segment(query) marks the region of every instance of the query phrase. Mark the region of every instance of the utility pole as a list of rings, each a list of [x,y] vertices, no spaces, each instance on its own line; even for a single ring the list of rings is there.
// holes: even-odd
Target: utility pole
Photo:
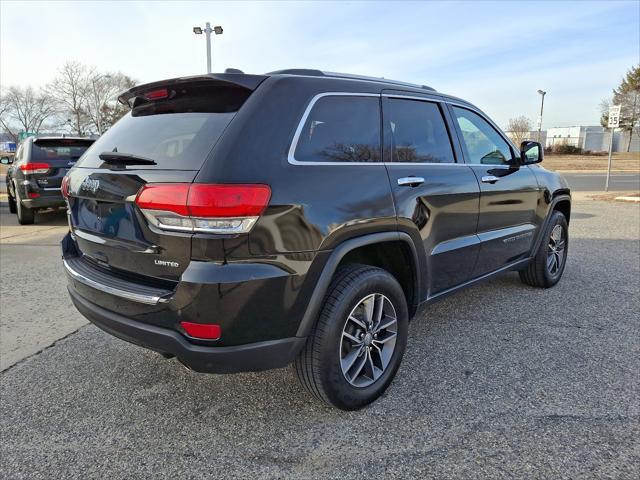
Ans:
[[[193,32],[198,35],[202,34],[204,32],[206,36],[206,44],[207,66],[207,73],[212,73],[211,45],[211,34],[214,33],[217,35],[221,35],[223,32],[223,28],[220,26],[216,26],[212,28],[210,22],[206,22],[206,25],[204,29],[197,26],[193,28]]]

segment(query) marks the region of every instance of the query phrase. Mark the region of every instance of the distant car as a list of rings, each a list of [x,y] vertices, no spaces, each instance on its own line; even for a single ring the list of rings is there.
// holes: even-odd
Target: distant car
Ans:
[[[8,170],[6,176],[6,182],[10,212],[17,214],[19,223],[23,225],[34,223],[36,211],[42,209],[64,207],[65,203],[61,193],[61,185],[62,179],[70,168],[75,164],[77,160],[95,140],[81,137],[55,136],[57,137],[30,137],[20,144],[16,153],[14,161]]]
[[[112,335],[172,357],[198,372],[226,373],[282,367],[293,362],[298,379],[317,399],[346,410],[360,408],[376,399],[389,386],[401,362],[409,332],[408,321],[435,299],[504,271],[518,270],[525,284],[547,288],[559,282],[566,262],[571,204],[569,187],[563,177],[540,166],[544,150],[538,142],[524,142],[518,147],[481,111],[468,102],[419,85],[311,70],[290,70],[261,75],[230,73],[174,79],[138,86],[119,96],[132,109],[96,142],[63,179],[63,193],[68,201],[70,231],[61,242],[72,302],[89,320]],[[503,296],[482,298],[498,309]]]

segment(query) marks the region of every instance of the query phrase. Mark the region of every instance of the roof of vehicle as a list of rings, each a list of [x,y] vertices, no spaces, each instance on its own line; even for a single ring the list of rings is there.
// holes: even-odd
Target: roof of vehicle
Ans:
[[[394,80],[378,77],[323,71],[315,69],[306,69],[298,68],[273,71],[262,75],[247,74],[238,69],[228,68],[222,73],[214,73],[168,79],[150,83],[138,85],[122,93],[117,99],[122,103],[127,103],[144,92],[172,85],[202,81],[211,81],[218,82],[222,85],[230,85],[253,90],[268,77],[279,76],[292,76],[322,78],[337,80],[347,80],[365,83],[375,83],[390,89],[409,90],[419,93],[430,93],[467,103],[462,99],[441,93],[429,86]]]

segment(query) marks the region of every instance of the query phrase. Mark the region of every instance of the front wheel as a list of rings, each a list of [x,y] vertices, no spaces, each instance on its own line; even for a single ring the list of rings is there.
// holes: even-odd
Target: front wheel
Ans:
[[[353,410],[361,408],[377,399],[391,383],[401,362],[407,342],[408,322],[408,313],[406,301],[402,288],[394,277],[382,268],[351,264],[340,269],[331,285],[318,321],[303,350],[294,363],[297,376],[304,387],[318,399],[343,410]]]
[[[520,278],[523,283],[533,286],[544,288],[548,288],[553,286],[558,283],[563,273],[565,266],[567,257],[569,240],[568,235],[568,225],[565,217],[560,211],[554,211],[546,228],[540,245],[534,257],[529,265],[524,269],[519,272]]]
[[[9,190],[7,193],[8,197],[8,204],[10,213],[14,214],[17,213],[17,207],[16,202],[14,198],[11,194]]]

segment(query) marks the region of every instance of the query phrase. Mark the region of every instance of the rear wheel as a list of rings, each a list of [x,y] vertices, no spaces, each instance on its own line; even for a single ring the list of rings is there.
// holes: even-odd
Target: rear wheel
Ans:
[[[520,276],[522,282],[529,285],[544,288],[548,288],[554,286],[560,279],[563,273],[565,267],[568,249],[568,225],[566,219],[562,213],[558,211],[554,211],[543,235],[543,239],[535,256],[527,267],[519,272]]]
[[[361,408],[377,399],[391,383],[399,366],[406,346],[408,326],[408,315],[406,301],[403,291],[395,278],[386,271],[379,268],[360,265],[349,265],[339,270],[330,288],[318,321],[303,350],[294,363],[297,376],[304,387],[317,398],[331,405],[344,410],[353,410]]]
[[[17,212],[17,216],[19,224],[24,225],[33,224],[35,220],[35,211],[32,209],[24,206],[21,201],[17,193],[16,200]]]

